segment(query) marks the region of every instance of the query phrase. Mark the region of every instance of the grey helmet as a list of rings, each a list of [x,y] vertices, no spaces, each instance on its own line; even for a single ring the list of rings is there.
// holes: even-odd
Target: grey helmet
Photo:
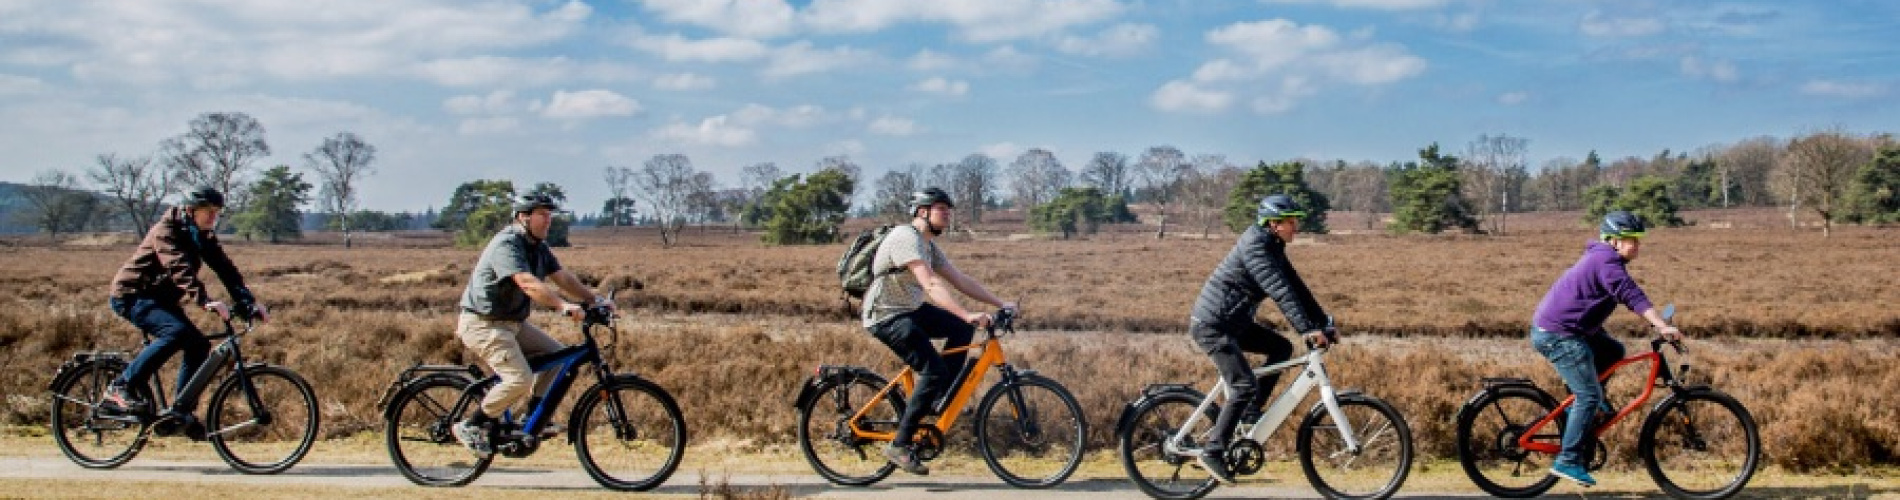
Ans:
[[[218,189],[208,186],[204,186],[187,193],[184,205],[191,207],[209,207],[224,208],[226,201],[225,196]]]
[[[1290,197],[1283,194],[1272,194],[1261,199],[1257,212],[1258,219],[1263,226],[1267,222],[1290,218],[1304,218],[1307,214],[1304,208]]]
[[[914,192],[910,195],[909,206],[915,208],[930,206],[940,202],[954,208],[955,206],[950,195],[942,189],[935,187],[928,187],[921,190]]]
[[[526,194],[520,196],[513,205],[513,211],[517,214],[530,212],[537,208],[546,208],[552,211],[559,211],[561,206],[549,196],[542,194]]]

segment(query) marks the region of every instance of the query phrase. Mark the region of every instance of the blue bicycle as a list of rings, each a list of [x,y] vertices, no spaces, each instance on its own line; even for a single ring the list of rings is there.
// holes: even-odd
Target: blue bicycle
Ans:
[[[567,439],[573,444],[584,469],[601,485],[614,490],[644,491],[660,485],[679,467],[687,437],[684,421],[675,400],[659,386],[632,373],[615,373],[601,354],[619,338],[614,317],[602,307],[587,310],[582,327],[584,342],[528,360],[536,373],[556,377],[545,398],[522,418],[510,413],[499,418],[494,455],[476,456],[453,436],[451,428],[475,408],[500,377],[484,374],[477,366],[418,365],[404,371],[385,394],[386,445],[396,467],[409,480],[423,486],[463,486],[485,473],[496,455],[520,459],[532,455],[544,441],[556,438],[562,433],[550,431],[550,421],[576,377],[591,370],[598,382],[581,393],[568,416]],[[595,330],[604,327],[612,336],[604,346],[596,341]]]

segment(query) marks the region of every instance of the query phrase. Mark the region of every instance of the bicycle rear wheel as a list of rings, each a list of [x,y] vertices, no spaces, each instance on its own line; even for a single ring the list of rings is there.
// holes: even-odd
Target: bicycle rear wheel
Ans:
[[[386,446],[397,469],[413,483],[426,486],[462,486],[478,478],[492,463],[494,455],[478,456],[455,438],[452,431],[453,426],[465,417],[467,411],[474,411],[484,391],[463,392],[472,382],[464,378],[448,376],[430,376],[409,383],[390,401],[386,414]],[[465,398],[466,407],[458,407]]]
[[[294,466],[306,455],[316,438],[320,419],[314,392],[308,383],[293,371],[277,366],[249,367],[225,379],[214,395],[207,415],[208,437],[218,454],[237,471],[250,474],[275,474]],[[245,377],[256,390],[257,400],[252,402],[243,387]]]
[[[103,469],[118,467],[136,456],[148,438],[147,423],[134,415],[104,414],[100,406],[105,389],[112,380],[119,376],[125,366],[122,362],[101,360],[83,364],[64,374],[54,383],[50,423],[55,441],[63,453],[76,464],[86,468]],[[154,401],[149,387],[138,387],[138,396],[146,401]]]
[[[1356,452],[1348,447],[1339,422],[1322,405],[1310,412],[1299,427],[1296,445],[1303,471],[1313,486],[1327,498],[1384,499],[1395,494],[1408,477],[1413,455],[1413,444],[1407,423],[1397,411],[1384,401],[1369,396],[1348,394],[1339,396],[1337,402],[1346,423],[1350,425],[1359,448]]]
[[[807,460],[818,473],[832,483],[847,486],[863,486],[875,483],[889,476],[896,466],[885,459],[879,448],[883,443],[857,437],[846,423],[861,409],[867,410],[857,422],[860,429],[875,432],[894,432],[904,405],[893,392],[880,401],[871,400],[884,386],[884,381],[860,377],[825,382],[816,389],[816,395],[798,407],[799,426],[797,433],[800,448]]]
[[[1540,391],[1517,387],[1506,387],[1484,393],[1465,406],[1456,423],[1456,434],[1460,463],[1469,478],[1484,491],[1494,496],[1512,498],[1523,498],[1541,495],[1556,484],[1557,478],[1547,473],[1556,456],[1531,451],[1520,447],[1518,440],[1531,426],[1554,409],[1554,402]],[[1561,442],[1561,426],[1554,422],[1541,429],[1540,441]]]
[[[577,454],[584,469],[600,484],[611,489],[627,491],[646,491],[662,484],[679,466],[685,449],[687,432],[681,412],[672,397],[658,386],[637,377],[621,376],[590,389],[576,406],[570,418],[571,432]]]
[[[1174,392],[1153,397],[1134,409],[1133,414],[1117,432],[1120,458],[1129,477],[1141,490],[1153,498],[1165,500],[1192,500],[1208,495],[1218,484],[1212,475],[1201,469],[1193,456],[1169,452],[1164,444],[1179,432],[1201,403],[1201,397],[1183,392]],[[1188,433],[1189,442],[1180,444],[1185,447],[1196,447],[1207,438],[1219,411],[1218,407],[1212,407]]]
[[[1760,442],[1756,425],[1747,409],[1729,395],[1710,390],[1674,394],[1646,418],[1639,437],[1638,451],[1654,481],[1668,493],[1679,498],[1710,499],[1726,498],[1740,491],[1752,477],[1758,465],[1760,454]]]
[[[1086,424],[1079,404],[1067,390],[1054,381],[1038,376],[1023,376],[1012,385],[996,387],[987,393],[979,406],[975,426],[980,451],[992,471],[1007,483],[1021,488],[1046,488],[1061,484],[1075,471],[1081,460],[1086,432]]]

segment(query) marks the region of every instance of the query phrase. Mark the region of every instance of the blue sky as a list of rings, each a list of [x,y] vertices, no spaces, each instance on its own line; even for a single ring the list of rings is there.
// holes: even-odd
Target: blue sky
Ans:
[[[607,165],[637,166],[655,154],[682,153],[730,187],[744,165],[772,161],[788,172],[807,172],[822,157],[847,154],[873,176],[894,167],[951,162],[980,151],[1006,165],[1027,148],[1047,148],[1074,171],[1097,151],[1139,152],[1163,144],[1244,164],[1299,158],[1396,161],[1435,141],[1455,153],[1483,133],[1529,138],[1531,165],[1597,150],[1606,158],[1683,151],[1764,135],[1784,137],[1827,128],[1892,133],[1900,121],[1900,3],[1850,0],[1820,2],[1337,0],[1203,1],[1031,0],[592,0],[385,0],[373,2],[143,0],[0,3],[0,180],[24,182],[43,169],[90,169],[95,154],[149,155],[203,111],[244,111],[264,123],[274,155],[259,164],[303,166],[302,155],[336,132],[353,131],[379,148],[376,170],[362,190],[367,208],[410,211],[443,204],[456,184],[481,177],[562,184],[581,211],[592,211],[606,196],[600,172]]]

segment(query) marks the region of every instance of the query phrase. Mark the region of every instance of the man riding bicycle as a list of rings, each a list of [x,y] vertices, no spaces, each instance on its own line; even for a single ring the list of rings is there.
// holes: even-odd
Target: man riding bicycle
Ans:
[[[153,338],[116,379],[109,383],[103,398],[105,410],[132,413],[145,410],[150,403],[128,388],[145,387],[150,378],[173,353],[183,353],[179,376],[181,388],[205,360],[211,347],[205,336],[186,315],[179,302],[188,300],[228,321],[233,314],[267,320],[267,311],[244,284],[243,277],[224,251],[216,235],[217,220],[226,202],[222,192],[206,186],[188,194],[183,204],[169,208],[149,230],[131,258],[124,263],[112,281],[109,304],[113,311]],[[192,416],[197,400],[181,397],[159,421],[170,427],[175,425],[195,437],[203,435],[203,427]],[[211,300],[197,271],[209,266],[223,284],[233,303]]]
[[[1587,243],[1582,257],[1553,284],[1536,309],[1529,335],[1533,348],[1551,362],[1575,399],[1570,409],[1593,409],[1593,411],[1568,411],[1564,428],[1561,451],[1553,463],[1550,473],[1590,487],[1596,484],[1581,461],[1587,435],[1597,412],[1613,412],[1604,396],[1599,374],[1624,357],[1625,347],[1603,329],[1604,322],[1619,303],[1638,314],[1655,327],[1664,339],[1680,339],[1680,330],[1668,324],[1627,271],[1626,264],[1637,257],[1645,230],[1644,221],[1627,211],[1614,211],[1605,215],[1599,227],[1599,240]]]
[[[1293,349],[1291,343],[1275,331],[1254,321],[1260,302],[1271,297],[1295,331],[1303,332],[1307,343],[1320,348],[1328,345],[1337,335],[1326,327],[1326,315],[1287,257],[1286,248],[1296,238],[1305,210],[1287,195],[1275,194],[1263,197],[1257,210],[1258,223],[1250,226],[1204,284],[1192,311],[1190,333],[1195,342],[1213,361],[1229,388],[1229,404],[1223,406],[1198,461],[1209,474],[1225,484],[1235,482],[1226,454],[1228,442],[1245,412],[1247,421],[1256,421],[1268,394],[1280,376],[1277,372],[1256,379],[1242,352],[1266,354],[1265,365],[1289,360]]]
[[[863,326],[915,371],[918,381],[898,422],[894,440],[882,452],[892,463],[913,474],[928,474],[928,468],[918,459],[910,444],[921,421],[952,383],[953,373],[964,365],[967,354],[962,352],[941,357],[930,341],[934,338],[945,338],[945,350],[969,345],[977,328],[989,325],[990,314],[967,311],[950,292],[952,288],[981,302],[1013,311],[1017,304],[1000,300],[974,279],[957,269],[934,241],[950,223],[954,204],[949,194],[934,186],[912,193],[909,202],[913,217],[909,224],[892,228],[873,254],[871,268],[876,278],[867,289],[861,313]]]
[[[527,359],[531,356],[556,351],[566,346],[526,321],[534,303],[557,309],[574,321],[583,320],[586,307],[566,301],[561,293],[610,310],[614,306],[561,266],[545,241],[558,205],[548,195],[523,195],[513,205],[513,222],[496,233],[480,256],[461,300],[457,328],[457,338],[500,378],[498,383],[488,390],[480,405],[452,430],[457,439],[483,457],[493,453],[494,420],[527,396],[530,409],[536,405],[553,383],[554,377],[536,377]],[[550,424],[544,433],[560,433],[556,424]]]

